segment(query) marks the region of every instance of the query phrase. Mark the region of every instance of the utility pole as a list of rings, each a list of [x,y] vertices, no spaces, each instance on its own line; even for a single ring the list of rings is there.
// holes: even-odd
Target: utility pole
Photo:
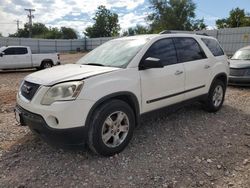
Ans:
[[[22,22],[19,20],[14,20],[15,23],[16,21],[17,27],[17,33],[19,30],[19,24]]]
[[[32,18],[34,18],[34,14],[33,16],[32,13],[33,11],[34,13],[35,9],[24,9],[24,10],[29,12],[27,16],[29,19],[29,38],[33,37],[32,36]]]

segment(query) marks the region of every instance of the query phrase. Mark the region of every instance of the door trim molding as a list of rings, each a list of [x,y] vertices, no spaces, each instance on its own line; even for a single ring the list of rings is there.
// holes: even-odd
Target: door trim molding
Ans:
[[[202,85],[200,86],[186,90],[185,90],[181,92],[176,93],[169,95],[153,99],[146,101],[147,104],[155,102],[169,98],[179,95],[189,92],[199,89],[206,87],[204,86],[206,85]]]

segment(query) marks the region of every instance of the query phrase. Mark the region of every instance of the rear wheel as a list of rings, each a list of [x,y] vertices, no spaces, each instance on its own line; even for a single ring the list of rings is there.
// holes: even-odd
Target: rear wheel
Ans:
[[[119,100],[111,100],[98,108],[93,115],[88,135],[88,144],[90,149],[94,152],[101,155],[106,156],[111,156],[122,151],[128,144],[132,137],[135,125],[135,119],[134,112],[128,104],[123,101]]]
[[[224,83],[220,80],[215,80],[215,81],[211,87],[207,98],[205,102],[205,106],[206,110],[210,112],[214,112],[218,111],[222,107],[224,100],[226,87]]]
[[[42,69],[51,68],[53,65],[54,64],[50,61],[44,61],[43,63],[42,61],[41,68]]]

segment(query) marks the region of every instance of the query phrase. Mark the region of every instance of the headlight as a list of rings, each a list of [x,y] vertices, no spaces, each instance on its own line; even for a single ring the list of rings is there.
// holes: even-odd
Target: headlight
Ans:
[[[83,81],[76,81],[72,82],[67,82],[55,85],[50,88],[46,93],[43,98],[41,102],[42,105],[51,105],[53,102],[58,101],[62,101],[75,100],[82,88],[84,83]]]

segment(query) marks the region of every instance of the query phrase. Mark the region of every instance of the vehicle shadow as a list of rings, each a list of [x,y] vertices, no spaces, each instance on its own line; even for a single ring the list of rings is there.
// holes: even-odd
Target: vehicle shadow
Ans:
[[[227,185],[227,178],[233,181],[234,175],[242,172],[234,170],[238,168],[244,169],[241,166],[243,160],[249,157],[249,137],[246,133],[250,133],[250,115],[231,106],[225,104],[222,110],[216,113],[208,113],[202,110],[200,104],[193,104],[171,111],[164,109],[147,115],[142,118],[141,125],[135,130],[134,137],[128,147],[121,153],[115,156],[107,158],[97,156],[91,153],[88,149],[80,150],[66,150],[53,147],[40,140],[30,133],[26,135],[15,143],[9,150],[4,152],[1,157],[0,168],[2,174],[0,177],[0,184],[7,187],[11,185],[22,185],[30,187],[37,186],[44,186],[45,181],[50,187],[57,186],[65,186],[67,187],[81,185],[97,186],[120,185],[123,187],[127,185],[141,186],[146,187],[159,186],[163,184],[175,184],[177,188],[181,186],[188,187],[199,187],[202,182],[208,186],[217,184],[223,187]]]
[[[34,72],[37,70],[35,69],[15,69],[13,70],[0,70],[0,74],[16,73],[21,73],[30,72]]]

